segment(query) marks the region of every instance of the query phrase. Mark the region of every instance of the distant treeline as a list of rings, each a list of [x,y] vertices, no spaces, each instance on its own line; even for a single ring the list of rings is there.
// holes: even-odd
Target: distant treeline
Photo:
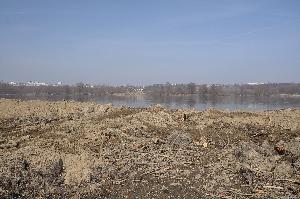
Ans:
[[[148,94],[157,95],[184,95],[188,94],[207,95],[213,95],[222,96],[227,95],[250,96],[266,96],[284,94],[292,95],[296,94],[300,94],[300,84],[292,83],[279,83],[257,84],[247,84],[239,85],[241,84],[229,85],[221,85],[215,84],[209,85],[203,84],[205,85],[196,85],[195,83],[183,84],[173,84],[168,83],[164,84],[156,84],[149,86],[145,87],[144,92]]]
[[[83,83],[79,83],[75,85],[51,86],[53,85],[45,86],[39,86],[17,85],[12,85],[5,83],[1,82],[3,83],[0,83],[0,94],[25,95],[34,95],[38,96],[45,95],[63,95],[67,96],[76,95],[90,95],[97,96],[106,95],[110,95],[122,93],[126,94],[127,93],[132,93],[137,91],[139,87],[129,86],[108,86],[106,85],[92,86]]]
[[[11,85],[6,83],[0,82],[0,94],[6,94],[27,95],[29,94],[38,96],[41,95],[64,95],[68,96],[73,95],[90,95],[94,96],[135,93],[142,93],[150,95],[191,95],[189,94],[201,95],[224,96],[224,95],[247,96],[267,96],[283,94],[294,95],[300,95],[300,84],[292,83],[278,83],[258,84],[250,85],[251,84],[220,85],[215,84],[209,85],[196,85],[195,83],[183,84],[172,84],[168,83],[162,84],[156,84],[144,87],[145,88],[134,86],[110,86],[104,85],[92,86],[82,83],[71,86],[67,85],[61,86],[41,86]]]

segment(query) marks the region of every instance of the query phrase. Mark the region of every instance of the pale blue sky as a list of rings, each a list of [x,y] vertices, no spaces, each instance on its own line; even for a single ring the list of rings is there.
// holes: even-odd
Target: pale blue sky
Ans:
[[[0,0],[0,80],[9,81],[23,81],[34,80],[48,82],[62,81],[71,84],[82,81],[87,83],[112,84],[134,84],[138,85],[169,82],[180,83],[232,83],[255,82],[300,82],[300,0],[209,0],[205,1],[197,0],[99,0],[68,0],[34,0]]]

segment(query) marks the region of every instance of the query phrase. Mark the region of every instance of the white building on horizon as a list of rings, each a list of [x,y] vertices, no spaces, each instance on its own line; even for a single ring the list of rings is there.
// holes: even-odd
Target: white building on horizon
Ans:
[[[252,83],[247,83],[247,85],[263,85],[264,83],[250,82]]]

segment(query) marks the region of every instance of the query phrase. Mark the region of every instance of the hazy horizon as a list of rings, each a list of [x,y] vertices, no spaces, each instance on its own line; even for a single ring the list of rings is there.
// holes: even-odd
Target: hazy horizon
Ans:
[[[271,83],[288,82],[299,83],[300,65],[300,1],[294,0],[281,1],[277,0],[233,1],[198,1],[194,0],[138,1],[131,0],[121,1],[47,1],[29,0],[25,1],[9,0],[0,0],[0,80],[24,82],[29,81],[37,81],[51,83],[61,81],[66,84],[73,84],[80,82],[95,84],[124,85],[145,85],[169,82],[173,83],[222,84],[257,82]]]
[[[134,86],[139,87],[155,85],[164,85],[168,84],[175,85],[187,85],[191,83],[193,83],[196,85],[223,85],[227,86],[234,85],[243,85],[250,84],[248,85],[273,84],[300,84],[299,82],[250,82],[230,83],[207,83],[183,82],[157,82],[149,84],[113,84],[97,83],[93,83],[81,81],[72,83],[67,83],[60,81],[54,82],[56,81],[51,82],[43,81],[30,80],[22,81],[14,81],[12,80],[8,81],[0,80],[0,82],[11,84],[12,83],[16,83],[17,85],[26,84],[30,82],[33,83],[45,83],[49,86],[54,85],[71,86],[76,86],[79,84],[84,84],[92,86],[117,86]]]

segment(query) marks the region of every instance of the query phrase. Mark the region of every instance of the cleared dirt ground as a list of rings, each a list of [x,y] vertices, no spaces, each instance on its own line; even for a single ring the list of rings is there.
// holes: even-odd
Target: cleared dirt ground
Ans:
[[[148,108],[136,108],[118,107],[90,103],[26,101],[0,99],[0,198],[300,198],[300,109],[293,109],[259,112],[237,111],[233,112],[210,109],[202,112],[194,110],[169,110],[158,105]]]

